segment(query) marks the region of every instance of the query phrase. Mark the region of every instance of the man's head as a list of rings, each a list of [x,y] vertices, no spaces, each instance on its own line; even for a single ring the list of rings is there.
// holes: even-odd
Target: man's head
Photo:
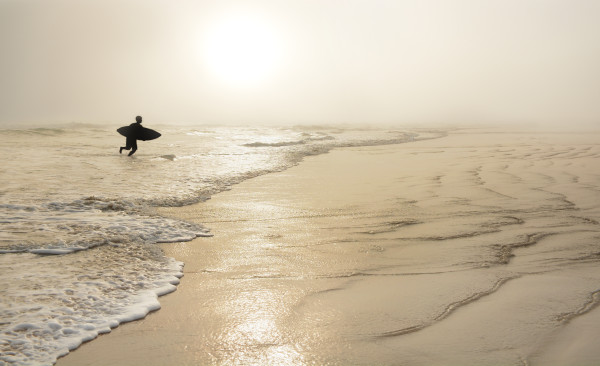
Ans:
[[[142,123],[142,117],[140,116],[136,116],[136,122],[138,123]]]

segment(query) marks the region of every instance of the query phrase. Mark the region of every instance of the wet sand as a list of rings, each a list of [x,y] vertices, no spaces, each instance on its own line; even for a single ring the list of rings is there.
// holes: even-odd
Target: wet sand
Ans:
[[[600,364],[600,349],[595,345],[600,323],[600,176],[600,134],[535,133],[491,131],[457,131],[444,138],[399,145],[342,149],[309,158],[293,169],[248,180],[202,204],[162,210],[166,214],[208,225],[215,237],[162,246],[168,255],[185,262],[184,276],[176,292],[161,298],[162,309],[144,319],[118,327],[59,360],[58,365],[252,365],[373,365],[503,365]]]

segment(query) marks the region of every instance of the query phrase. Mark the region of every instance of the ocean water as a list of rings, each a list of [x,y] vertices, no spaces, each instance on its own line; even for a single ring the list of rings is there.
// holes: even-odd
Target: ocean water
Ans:
[[[324,127],[269,128],[231,127],[186,127],[167,125],[148,125],[164,134],[157,140],[138,143],[139,150],[131,157],[118,152],[125,139],[115,132],[117,126],[68,125],[56,128],[3,129],[0,147],[0,294],[0,364],[36,365],[53,364],[57,358],[123,322],[142,318],[149,312],[160,308],[158,296],[174,291],[182,274],[183,264],[165,256],[156,244],[189,241],[197,237],[212,235],[204,226],[157,215],[155,208],[162,206],[181,206],[203,201],[237,183],[256,176],[286,169],[298,163],[306,156],[325,153],[337,147],[395,144],[442,136],[444,132]]]

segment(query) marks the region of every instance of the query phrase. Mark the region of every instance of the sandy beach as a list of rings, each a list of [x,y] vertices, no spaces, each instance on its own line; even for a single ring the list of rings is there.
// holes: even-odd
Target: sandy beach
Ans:
[[[176,292],[160,298],[162,309],[139,321],[124,324],[58,360],[57,365],[526,365],[588,365],[600,363],[600,348],[596,346],[600,319],[600,185],[600,147],[597,133],[541,133],[492,130],[457,130],[443,138],[396,145],[338,149],[327,154],[309,157],[291,169],[250,179],[202,203],[186,207],[161,209],[161,213],[209,226],[214,237],[161,245],[167,255],[185,263],[184,276]]]

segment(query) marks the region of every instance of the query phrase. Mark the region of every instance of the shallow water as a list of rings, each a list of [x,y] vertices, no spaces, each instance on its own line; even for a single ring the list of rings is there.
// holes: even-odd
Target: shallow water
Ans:
[[[58,128],[44,128],[21,130],[2,130],[0,181],[0,243],[1,303],[0,363],[17,364],[51,364],[60,356],[122,322],[139,318],[160,307],[156,297],[174,290],[182,271],[183,264],[166,257],[153,243],[188,241],[198,236],[210,236],[209,231],[200,225],[163,217],[156,213],[155,207],[184,205],[205,200],[237,183],[256,176],[286,169],[300,162],[305,156],[325,153],[336,147],[393,144],[440,136],[444,133],[378,129],[201,127],[148,126],[160,131],[163,136],[157,140],[138,143],[139,150],[131,157],[117,153],[125,139],[115,132],[116,127],[75,125]]]

